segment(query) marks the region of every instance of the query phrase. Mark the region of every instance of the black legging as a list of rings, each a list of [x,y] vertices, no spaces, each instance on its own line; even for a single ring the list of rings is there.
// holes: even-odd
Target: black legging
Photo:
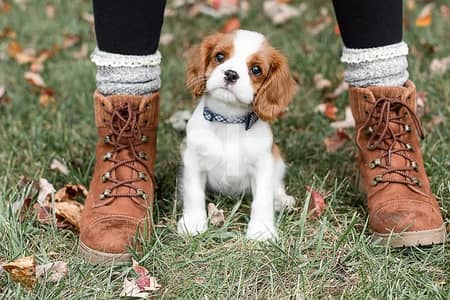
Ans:
[[[165,0],[94,0],[95,28],[98,46],[101,50],[113,53],[132,55],[144,55],[153,53],[157,50],[164,14]],[[382,46],[400,42],[402,38],[402,0],[333,0],[336,16],[340,29],[344,45],[349,48],[368,48]]]

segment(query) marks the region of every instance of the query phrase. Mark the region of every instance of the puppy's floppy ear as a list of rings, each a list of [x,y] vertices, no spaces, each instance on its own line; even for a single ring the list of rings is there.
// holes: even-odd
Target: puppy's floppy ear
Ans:
[[[192,94],[197,97],[201,96],[204,92],[207,78],[206,71],[211,59],[212,53],[215,47],[219,40],[223,38],[224,34],[222,33],[218,33],[206,37],[201,44],[195,47],[194,48],[188,62],[186,77],[186,84],[187,88],[191,90]]]
[[[271,61],[270,67],[265,81],[258,91],[253,102],[253,108],[259,117],[265,121],[271,121],[277,118],[281,114],[283,113],[292,99],[297,89],[295,81],[294,81],[290,72],[287,60],[281,53],[274,49],[271,49],[270,57]]]

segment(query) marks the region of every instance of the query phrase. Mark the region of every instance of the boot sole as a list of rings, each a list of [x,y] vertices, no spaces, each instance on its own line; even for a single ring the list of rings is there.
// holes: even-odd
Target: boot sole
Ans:
[[[80,255],[85,261],[91,264],[106,264],[106,265],[118,263],[129,262],[131,261],[131,253],[111,253],[103,252],[96,250],[92,249],[87,246],[79,239],[79,245],[78,247]]]
[[[388,245],[395,248],[409,247],[420,246],[428,246],[432,245],[441,244],[445,242],[446,236],[446,228],[444,223],[441,227],[435,229],[419,231],[415,231],[398,233],[385,234],[374,232],[372,234],[372,242],[377,244]]]

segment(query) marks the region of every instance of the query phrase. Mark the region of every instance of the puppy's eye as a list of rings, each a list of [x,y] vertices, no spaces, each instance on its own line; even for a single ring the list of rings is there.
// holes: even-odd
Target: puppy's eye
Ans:
[[[220,52],[216,54],[215,57],[215,61],[218,63],[222,63],[225,59],[225,55],[221,52]]]
[[[252,66],[251,70],[252,71],[250,72],[256,76],[260,76],[262,75],[262,71],[260,67],[256,65],[255,65],[253,66]]]

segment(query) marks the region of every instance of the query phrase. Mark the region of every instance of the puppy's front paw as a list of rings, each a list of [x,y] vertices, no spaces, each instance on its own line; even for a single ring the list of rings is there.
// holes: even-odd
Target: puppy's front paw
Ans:
[[[198,234],[200,234],[206,231],[207,229],[207,220],[206,215],[204,216],[190,215],[183,215],[177,224],[177,230],[179,234],[186,234],[194,236]]]
[[[276,197],[275,196],[274,207],[275,211],[279,212],[285,210],[290,211],[294,208],[295,202],[295,198],[289,195],[284,194]]]
[[[278,239],[278,234],[276,229],[274,225],[272,224],[268,224],[260,222],[250,222],[248,225],[247,233],[246,234],[246,238],[250,240],[263,241],[270,240],[274,240]]]

